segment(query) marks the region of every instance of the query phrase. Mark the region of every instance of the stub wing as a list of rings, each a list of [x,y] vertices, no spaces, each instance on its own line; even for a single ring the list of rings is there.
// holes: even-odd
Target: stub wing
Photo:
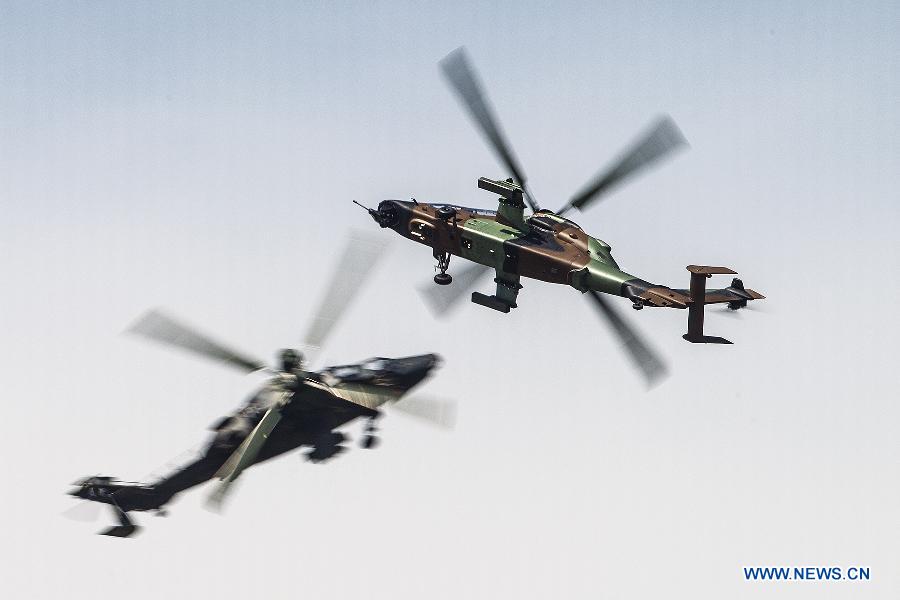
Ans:
[[[496,277],[494,280],[496,284],[496,291],[495,295],[490,296],[477,292],[473,292],[471,298],[474,303],[496,310],[500,312],[507,313],[513,308],[517,307],[516,301],[518,292],[523,286],[519,283],[520,275],[508,273],[500,270],[496,270]]]

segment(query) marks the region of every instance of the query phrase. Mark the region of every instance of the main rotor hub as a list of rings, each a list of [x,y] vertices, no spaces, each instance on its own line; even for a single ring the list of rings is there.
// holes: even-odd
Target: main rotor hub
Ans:
[[[304,355],[295,349],[285,349],[280,352],[281,371],[291,373],[300,369],[301,369],[304,361]]]

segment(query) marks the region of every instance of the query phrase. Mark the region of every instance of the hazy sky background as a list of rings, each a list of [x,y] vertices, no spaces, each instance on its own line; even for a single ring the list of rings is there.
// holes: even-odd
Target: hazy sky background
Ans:
[[[897,598],[900,594],[900,460],[897,354],[898,172],[900,165],[900,6],[896,2],[516,3],[68,3],[0,2],[0,365],[5,413],[0,592],[15,598],[175,597],[372,598]],[[450,320],[435,322],[414,290],[433,275],[431,253],[390,233],[392,250],[335,335],[323,359],[332,362],[437,351],[447,363],[423,391],[460,400],[458,426],[449,434],[393,414],[383,420],[383,445],[376,451],[353,450],[324,465],[307,464],[295,453],[245,473],[224,517],[203,511],[204,488],[182,495],[166,519],[136,514],[145,531],[127,542],[92,535],[113,519],[83,525],[58,516],[75,502],[63,494],[74,479],[97,473],[138,480],[205,438],[205,427],[238,405],[259,381],[119,334],[146,309],[161,305],[231,344],[264,357],[298,342],[350,227],[378,229],[351,199],[371,205],[390,196],[494,208],[495,197],[475,187],[478,176],[506,177],[439,76],[436,62],[460,44],[467,46],[541,204],[557,208],[658,114],[671,113],[693,147],[575,219],[610,244],[622,268],[646,279],[686,288],[688,264],[729,265],[769,300],[733,319],[710,309],[706,331],[734,340],[734,346],[688,345],[683,312],[623,309],[667,359],[673,376],[648,393],[589,304],[572,289],[526,281],[515,312],[504,316],[468,302]],[[870,582],[746,582],[742,566],[870,566]]]

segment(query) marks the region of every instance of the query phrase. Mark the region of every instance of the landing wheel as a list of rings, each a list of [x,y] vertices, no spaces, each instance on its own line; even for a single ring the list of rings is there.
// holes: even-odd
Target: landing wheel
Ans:
[[[449,285],[452,281],[452,277],[448,274],[446,272],[449,266],[450,258],[451,254],[444,252],[438,252],[436,249],[433,254],[438,263],[437,266],[439,273],[434,276],[435,283],[439,285]]]
[[[364,435],[360,441],[360,446],[365,449],[372,449],[378,446],[380,440],[376,435],[378,429],[376,425],[375,417],[373,417],[368,420],[364,429]]]
[[[444,272],[434,275],[434,282],[439,285],[449,285],[452,281],[452,276]]]

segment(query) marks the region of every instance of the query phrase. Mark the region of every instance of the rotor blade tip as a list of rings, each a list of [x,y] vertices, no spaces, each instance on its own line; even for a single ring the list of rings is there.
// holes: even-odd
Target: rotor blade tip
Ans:
[[[680,146],[689,146],[687,139],[674,119],[669,114],[664,114],[659,118],[656,129],[666,133],[667,140],[672,148]]]
[[[445,68],[452,63],[457,63],[460,61],[465,61],[466,53],[465,46],[460,46],[450,51],[444,58],[442,58],[439,62],[442,68]]]

